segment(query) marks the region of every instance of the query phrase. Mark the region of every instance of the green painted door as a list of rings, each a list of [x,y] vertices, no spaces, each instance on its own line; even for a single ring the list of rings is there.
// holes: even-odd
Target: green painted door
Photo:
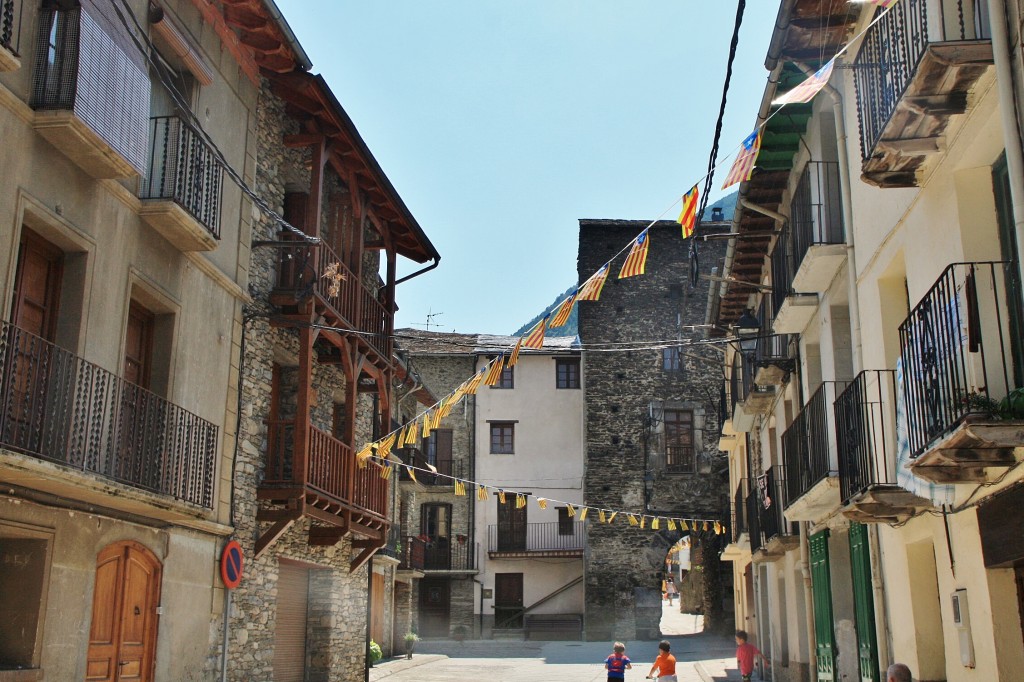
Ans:
[[[879,682],[879,673],[874,609],[871,579],[871,562],[868,541],[867,525],[859,523],[851,523],[849,537],[851,557],[857,639],[858,643],[860,677],[862,682]]]
[[[814,622],[817,647],[817,681],[822,682],[833,682],[835,678],[835,651],[834,624],[831,591],[831,584],[828,545],[829,531],[826,529],[809,537]]]

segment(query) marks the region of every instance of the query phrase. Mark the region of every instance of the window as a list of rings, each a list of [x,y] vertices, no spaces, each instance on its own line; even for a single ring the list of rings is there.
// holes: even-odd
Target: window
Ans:
[[[689,410],[673,410],[665,409],[664,414],[664,430],[667,471],[681,473],[695,473],[694,435],[693,412]]]
[[[176,304],[154,294],[148,287],[137,282],[132,284],[125,329],[123,356],[123,376],[126,381],[164,397],[170,395],[176,311]]]
[[[44,615],[46,610],[46,596],[53,531],[6,524],[0,524],[0,585],[17,586],[17,589],[0,590],[0,613],[6,614],[0,621],[0,670],[36,669],[40,667]]]
[[[490,388],[497,389],[514,389],[514,367],[505,366],[502,370],[500,378],[497,383]]]
[[[573,518],[568,513],[568,508],[564,507],[558,507],[558,534],[561,536],[574,535]]]
[[[663,349],[663,371],[668,372],[683,372],[682,351],[680,347],[670,347]]]
[[[453,441],[451,429],[439,429],[431,432],[425,444],[426,448],[426,458],[428,463],[436,468],[439,474],[452,475],[452,447]]]
[[[556,387],[559,389],[579,389],[581,384],[580,379],[580,358],[556,358]]]
[[[491,454],[514,454],[514,422],[492,422],[490,425]]]

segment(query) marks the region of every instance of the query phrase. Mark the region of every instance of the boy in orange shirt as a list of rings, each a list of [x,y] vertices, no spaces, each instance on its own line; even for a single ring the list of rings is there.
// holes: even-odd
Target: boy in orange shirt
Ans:
[[[670,653],[670,643],[666,640],[662,640],[659,645],[659,654],[650,671],[646,679],[655,679],[659,682],[677,682],[676,671],[675,669],[676,661],[675,657]],[[658,676],[654,675],[657,670]]]

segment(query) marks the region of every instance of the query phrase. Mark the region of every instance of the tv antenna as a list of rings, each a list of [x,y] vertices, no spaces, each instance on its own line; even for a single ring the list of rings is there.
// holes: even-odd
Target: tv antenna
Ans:
[[[433,313],[432,309],[428,309],[428,313],[426,316],[426,323],[414,323],[413,326],[423,327],[426,331],[430,331],[431,328],[439,328],[443,325],[433,322],[434,318],[438,317],[444,314],[443,312]]]

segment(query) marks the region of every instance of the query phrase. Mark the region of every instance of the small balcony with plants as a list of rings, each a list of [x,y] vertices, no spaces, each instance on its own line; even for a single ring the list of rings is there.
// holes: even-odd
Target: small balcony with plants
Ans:
[[[838,396],[834,405],[838,443],[839,481],[843,515],[852,520],[864,523],[898,523],[931,506],[930,502],[901,487],[898,474],[897,429],[896,423],[899,401],[896,385],[896,372],[892,370],[863,371]]]
[[[145,174],[149,126],[150,80],[140,61],[142,57],[129,54],[109,35],[103,25],[82,8],[56,9],[58,3],[44,3],[38,17],[39,24],[30,105],[35,111],[33,126],[37,132],[88,174],[96,178],[133,178]]]
[[[918,172],[929,157],[940,155],[944,147],[942,140],[953,117],[968,111],[972,89],[993,65],[993,51],[985,5],[971,0],[901,0],[868,30],[853,64],[863,160],[862,179],[879,187],[914,187],[919,185]]]
[[[220,238],[220,228],[223,168],[218,157],[203,136],[177,115],[150,118],[149,168],[141,183],[140,196],[143,202],[139,214],[148,224],[181,251],[209,251],[215,249]]]
[[[776,464],[751,482],[753,502],[748,508],[748,512],[757,515],[756,525],[753,519],[749,520],[751,549],[754,561],[769,562],[778,560],[788,551],[799,545],[799,533],[797,525],[787,520],[784,514],[786,490],[785,468]],[[754,537],[755,531],[759,537]]]
[[[839,507],[841,499],[839,490],[836,416],[832,408],[837,396],[846,387],[846,383],[830,381],[821,384],[782,436],[782,448],[785,465],[788,473],[786,517],[792,521],[818,521]]]
[[[1009,262],[968,262],[949,265],[899,327],[901,352],[897,380],[902,396],[909,452],[914,475],[936,483],[961,483],[984,482],[1019,460],[1014,451],[1024,445],[1024,361],[1024,316],[1021,309],[1017,266]]]

